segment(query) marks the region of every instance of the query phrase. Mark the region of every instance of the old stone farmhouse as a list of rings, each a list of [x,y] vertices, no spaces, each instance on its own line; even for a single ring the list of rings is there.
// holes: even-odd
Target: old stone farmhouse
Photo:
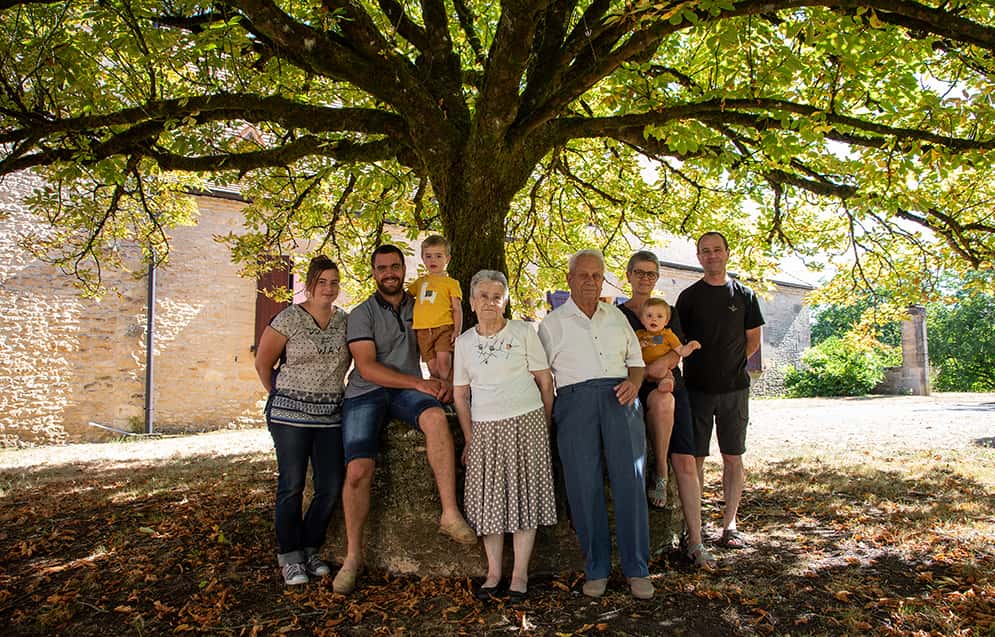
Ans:
[[[140,432],[145,422],[145,367],[147,287],[143,277],[111,272],[104,275],[113,291],[99,300],[82,299],[68,277],[19,248],[18,237],[36,223],[21,201],[40,182],[30,174],[16,174],[0,180],[0,447],[102,439],[116,435],[100,426]],[[173,229],[169,262],[157,271],[154,333],[153,421],[156,431],[176,431],[245,426],[258,423],[263,394],[253,367],[253,349],[257,333],[276,309],[256,291],[263,283],[241,277],[227,254],[212,237],[240,230],[242,202],[225,192],[196,197],[201,216],[196,226]],[[784,365],[794,362],[809,344],[808,311],[802,301],[808,285],[783,280],[763,306],[768,320],[758,367],[757,392],[779,393]],[[695,259],[658,250],[665,263],[659,289],[668,300],[700,275]],[[409,272],[416,271],[417,260],[410,260]]]

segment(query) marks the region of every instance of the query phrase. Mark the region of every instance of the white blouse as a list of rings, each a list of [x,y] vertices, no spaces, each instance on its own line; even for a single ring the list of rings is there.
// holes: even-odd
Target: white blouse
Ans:
[[[509,320],[501,331],[491,336],[482,336],[473,328],[465,332],[457,339],[454,350],[453,385],[469,385],[471,394],[470,408],[472,421],[489,421],[505,419],[521,415],[542,407],[541,395],[532,372],[549,369],[545,352],[533,327],[527,321]]]

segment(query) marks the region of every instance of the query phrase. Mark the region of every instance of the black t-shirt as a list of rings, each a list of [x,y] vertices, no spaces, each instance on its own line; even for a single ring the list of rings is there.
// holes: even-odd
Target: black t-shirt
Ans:
[[[689,390],[710,393],[724,393],[749,388],[750,380],[746,368],[746,331],[763,325],[764,320],[756,294],[737,280],[729,279],[724,285],[714,286],[701,280],[682,291],[678,298],[676,306],[687,341],[698,340],[702,347],[684,361],[684,376]]]
[[[645,329],[645,327],[636,313],[625,305],[617,305],[618,309],[624,314],[633,330],[634,331]],[[682,343],[686,342],[681,327],[681,322],[677,312],[672,310],[670,320],[666,327],[672,330]],[[672,369],[676,388],[681,382],[681,371],[679,366]],[[657,382],[647,379],[643,382],[649,383],[655,386]]]

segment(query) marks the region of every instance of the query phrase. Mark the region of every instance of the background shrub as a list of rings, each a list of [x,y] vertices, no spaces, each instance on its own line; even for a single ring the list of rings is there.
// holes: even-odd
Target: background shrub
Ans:
[[[831,336],[805,351],[801,359],[802,369],[789,368],[784,379],[789,396],[796,397],[831,396],[851,396],[868,394],[884,378],[885,368],[901,364],[901,353],[897,348],[883,344],[873,338],[850,332],[843,336]]]

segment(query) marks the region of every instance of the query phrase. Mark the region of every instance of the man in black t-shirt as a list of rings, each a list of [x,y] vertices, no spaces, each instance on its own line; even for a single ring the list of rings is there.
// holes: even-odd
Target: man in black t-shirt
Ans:
[[[697,255],[704,271],[703,278],[681,292],[677,301],[677,311],[687,339],[700,341],[702,348],[684,361],[684,375],[689,394],[694,424],[695,452],[700,481],[703,486],[704,461],[709,452],[712,428],[714,424],[723,461],[723,488],[725,504],[722,534],[718,544],[731,548],[743,548],[746,540],[737,532],[736,517],[745,479],[742,459],[748,422],[749,377],[746,370],[747,359],[759,349],[764,321],[755,292],[728,276],[726,268],[729,256],[727,240],[719,232],[707,232],[697,242]]]

